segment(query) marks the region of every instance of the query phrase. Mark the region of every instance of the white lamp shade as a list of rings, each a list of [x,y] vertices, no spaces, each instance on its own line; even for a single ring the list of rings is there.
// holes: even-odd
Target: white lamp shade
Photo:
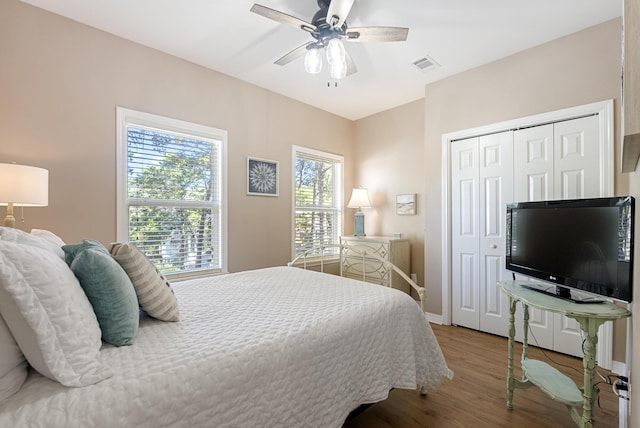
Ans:
[[[323,63],[322,59],[322,55],[320,49],[314,47],[307,50],[304,61],[305,71],[310,74],[316,74],[321,72]]]
[[[340,61],[332,63],[329,65],[330,71],[330,77],[334,79],[341,79],[345,77],[346,77],[347,71],[347,65],[345,61]]]
[[[335,62],[344,62],[346,54],[345,48],[342,42],[339,38],[331,38],[327,44],[326,49],[327,60],[331,65]]]
[[[345,48],[342,42],[339,38],[333,38],[327,43],[326,52],[327,58],[329,65],[330,77],[334,79],[340,79],[345,77],[347,73],[346,52]]]
[[[368,197],[367,190],[366,188],[354,188],[351,197],[347,205],[348,208],[352,208],[371,207],[370,201]]]
[[[48,170],[36,167],[14,164],[0,163],[0,205],[5,206],[12,202],[15,206],[48,206]]]

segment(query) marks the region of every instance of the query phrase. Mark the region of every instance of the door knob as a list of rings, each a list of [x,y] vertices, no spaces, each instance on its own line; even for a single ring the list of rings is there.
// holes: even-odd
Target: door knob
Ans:
[[[496,249],[498,248],[497,244],[493,244],[489,247],[492,249]]]

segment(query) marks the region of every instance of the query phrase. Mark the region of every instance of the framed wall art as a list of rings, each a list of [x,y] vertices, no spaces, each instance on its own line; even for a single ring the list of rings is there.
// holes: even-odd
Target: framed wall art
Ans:
[[[397,215],[416,215],[416,194],[403,194],[396,196],[396,211]]]
[[[279,188],[278,180],[279,168],[279,163],[275,161],[251,157],[247,157],[247,195],[266,196],[278,196]]]

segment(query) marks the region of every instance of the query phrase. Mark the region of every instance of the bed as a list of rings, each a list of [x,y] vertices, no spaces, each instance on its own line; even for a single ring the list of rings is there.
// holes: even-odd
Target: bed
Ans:
[[[100,366],[109,372],[103,379],[85,386],[69,388],[29,367],[25,382],[0,405],[0,426],[53,427],[270,427],[340,427],[351,412],[363,404],[384,400],[392,388],[399,388],[436,390],[444,379],[451,376],[435,337],[420,308],[410,296],[400,291],[324,273],[283,266],[172,283],[172,291],[180,307],[180,322],[163,322],[141,312],[134,342],[127,346],[101,345],[98,356]]]

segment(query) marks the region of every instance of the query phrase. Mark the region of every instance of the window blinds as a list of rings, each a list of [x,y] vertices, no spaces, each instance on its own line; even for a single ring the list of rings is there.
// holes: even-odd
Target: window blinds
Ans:
[[[151,128],[129,125],[127,129],[127,198],[129,221],[129,239],[147,255],[162,273],[177,274],[205,269],[219,269],[221,265],[220,242],[221,212],[220,142]]]
[[[338,243],[342,228],[342,197],[341,193],[342,185],[342,162],[340,158],[327,157],[314,153],[298,150],[296,154],[295,167],[295,221],[294,240],[295,256],[313,248],[321,245]]]

